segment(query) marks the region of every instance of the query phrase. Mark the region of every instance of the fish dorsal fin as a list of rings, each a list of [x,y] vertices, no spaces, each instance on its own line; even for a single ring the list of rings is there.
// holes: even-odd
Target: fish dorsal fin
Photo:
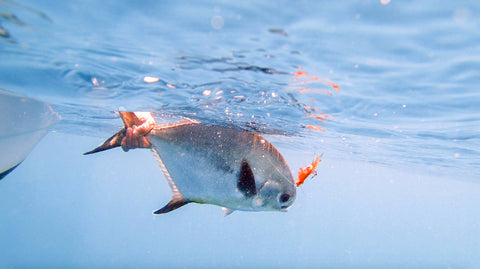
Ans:
[[[254,175],[252,170],[248,162],[244,159],[242,161],[240,172],[238,176],[237,187],[239,191],[243,193],[246,197],[250,197],[256,195],[256,187]]]
[[[224,217],[225,217],[231,214],[236,210],[225,207],[222,207],[223,213],[224,213]]]
[[[181,120],[176,122],[157,125],[151,132],[154,136],[156,132],[157,132],[169,129],[180,127],[184,126],[189,125],[199,124],[201,122],[193,119],[185,118]]]
[[[180,192],[172,178],[168,170],[164,164],[160,156],[155,148],[152,148],[152,151],[155,158],[163,174],[167,181],[172,192],[172,196],[171,200],[167,205],[160,209],[154,212],[154,214],[160,214],[167,213],[176,209],[191,202],[191,201],[186,200]]]

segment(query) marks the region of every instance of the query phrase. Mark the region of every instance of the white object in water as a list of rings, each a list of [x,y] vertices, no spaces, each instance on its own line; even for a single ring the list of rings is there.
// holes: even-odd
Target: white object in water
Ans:
[[[22,162],[39,141],[47,132],[51,126],[58,122],[60,118],[58,114],[53,110],[49,104],[0,89],[0,180],[4,177]]]

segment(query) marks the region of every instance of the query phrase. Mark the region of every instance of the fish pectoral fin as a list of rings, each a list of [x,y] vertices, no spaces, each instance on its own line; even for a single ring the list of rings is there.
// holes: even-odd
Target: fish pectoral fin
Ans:
[[[170,212],[187,204],[192,202],[183,198],[183,196],[178,193],[172,196],[172,198],[169,203],[162,208],[154,212],[154,214],[162,214]]]
[[[238,176],[237,185],[238,190],[244,194],[244,196],[249,197],[256,195],[256,185],[254,175],[252,170],[247,160],[243,159],[242,162],[240,172]]]
[[[224,213],[224,217],[225,217],[231,214],[236,210],[225,207],[222,207],[223,213]]]

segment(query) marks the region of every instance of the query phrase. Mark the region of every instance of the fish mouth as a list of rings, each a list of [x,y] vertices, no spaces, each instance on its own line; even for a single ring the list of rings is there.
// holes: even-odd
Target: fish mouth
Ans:
[[[290,205],[286,206],[281,206],[280,211],[285,212],[287,212],[290,206]]]

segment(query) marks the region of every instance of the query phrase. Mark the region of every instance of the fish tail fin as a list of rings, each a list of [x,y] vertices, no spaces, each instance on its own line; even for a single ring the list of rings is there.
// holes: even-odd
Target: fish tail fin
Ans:
[[[124,123],[124,128],[132,127],[133,125],[140,126],[142,123],[135,114],[134,112],[130,112],[120,111],[119,113]]]
[[[125,129],[122,129],[122,130],[118,132],[114,135],[106,140],[103,144],[92,150],[84,153],[83,155],[87,155],[100,152],[106,150],[121,146],[121,142],[123,138],[124,136],[125,138]]]
[[[142,123],[135,114],[134,112],[126,112],[120,111],[122,112],[119,112],[122,119],[124,123],[124,128],[111,137],[106,140],[103,144],[96,148],[88,152],[84,153],[84,155],[87,155],[99,152],[117,147],[121,146],[122,139],[126,136],[125,131],[128,127],[132,127],[134,125],[140,126]]]

